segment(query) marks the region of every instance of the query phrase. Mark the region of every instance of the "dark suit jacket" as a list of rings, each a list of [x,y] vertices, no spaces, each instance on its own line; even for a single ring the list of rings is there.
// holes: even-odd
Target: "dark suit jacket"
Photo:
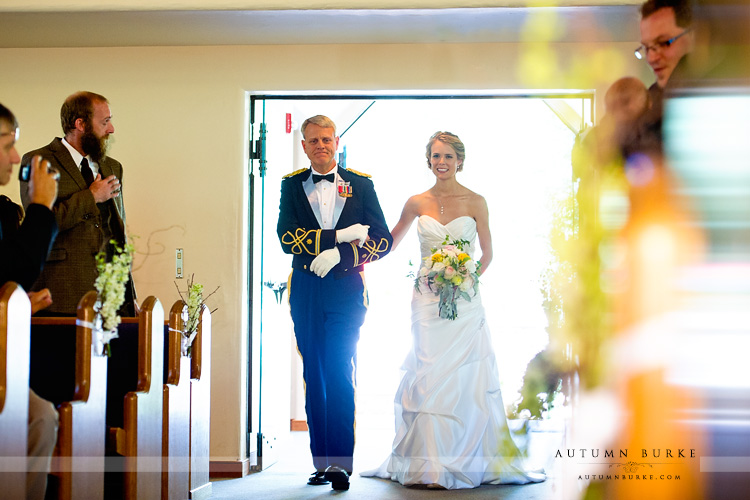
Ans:
[[[0,286],[11,280],[21,285],[25,290],[29,290],[39,275],[51,248],[57,232],[57,226],[54,215],[47,207],[37,204],[31,204],[28,208],[23,223],[19,226],[17,206],[4,196],[0,204],[0,266]]]
[[[337,278],[344,275],[362,271],[364,263],[375,261],[387,254],[392,248],[392,238],[388,229],[370,177],[338,166],[338,175],[351,186],[351,197],[346,198],[345,204],[334,229],[327,230],[321,229],[302,185],[312,173],[310,168],[300,170],[285,177],[281,188],[280,213],[277,228],[277,232],[284,252],[293,255],[293,269],[311,273],[308,266],[320,252],[337,246],[342,260],[331,270]],[[344,228],[356,223],[369,225],[369,239],[362,249],[352,243],[336,244],[336,230]]]
[[[60,231],[41,275],[33,287],[33,291],[49,287],[54,302],[45,312],[51,314],[74,315],[79,301],[86,292],[94,289],[94,282],[97,276],[95,255],[108,244],[109,234],[122,246],[125,242],[125,213],[122,194],[104,203],[97,204],[87,186],[80,171],[60,138],[55,138],[48,146],[24,154],[21,165],[29,165],[34,155],[40,155],[49,161],[60,173],[58,197],[53,209]],[[123,169],[121,164],[112,158],[106,157],[99,162],[100,175],[104,178],[113,174],[122,182]],[[29,205],[28,183],[21,181],[20,190],[24,209]],[[130,308],[135,295],[131,277],[126,294],[130,299]]]

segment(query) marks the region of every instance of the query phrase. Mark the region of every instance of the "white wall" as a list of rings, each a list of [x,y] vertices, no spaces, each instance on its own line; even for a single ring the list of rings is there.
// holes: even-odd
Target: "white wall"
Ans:
[[[124,164],[124,193],[130,233],[138,236],[135,279],[140,298],[155,294],[167,308],[178,298],[174,285],[174,248],[185,249],[185,270],[209,289],[222,285],[211,305],[219,308],[213,318],[211,450],[213,460],[235,460],[245,456],[247,337],[245,242],[247,181],[245,91],[457,89],[594,88],[601,92],[617,77],[629,74],[648,78],[647,70],[631,56],[635,42],[606,45],[561,44],[550,46],[507,44],[326,45],[286,46],[161,47],[54,49],[0,49],[3,72],[0,101],[14,111],[21,121],[20,153],[45,144],[60,134],[59,108],[66,95],[85,88],[105,95],[111,102],[116,141],[110,153]],[[18,185],[15,180],[1,191],[18,201]]]

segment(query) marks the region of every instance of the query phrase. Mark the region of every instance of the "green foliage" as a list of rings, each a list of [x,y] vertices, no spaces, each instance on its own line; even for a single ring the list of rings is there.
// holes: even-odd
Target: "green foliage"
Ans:
[[[219,289],[218,285],[215,290],[208,295],[204,297],[203,292],[204,288],[202,284],[195,282],[194,277],[193,273],[187,281],[187,288],[186,292],[187,298],[184,297],[182,292],[176,282],[174,282],[181,300],[187,305],[187,310],[183,310],[183,330],[182,335],[186,339],[188,347],[187,354],[189,354],[192,343],[195,337],[202,318],[201,314],[206,300],[215,293]],[[213,309],[212,313],[217,309]]]
[[[579,139],[573,151],[574,192],[558,204],[549,236],[551,258],[540,280],[544,308],[548,321],[549,345],[530,362],[525,376],[520,398],[515,406],[517,413],[527,409],[534,418],[540,418],[551,408],[557,394],[562,388],[562,379],[577,372],[581,384],[587,388],[596,387],[604,381],[604,361],[601,351],[602,345],[612,335],[610,298],[602,288],[602,264],[600,252],[612,240],[613,230],[603,228],[600,210],[600,200],[605,189],[622,191],[624,183],[622,169],[612,165],[597,167],[590,150]]]
[[[553,359],[554,355],[551,351],[543,350],[538,353],[529,363],[524,377],[521,392],[522,397],[515,403],[511,411],[516,416],[523,416],[525,409],[530,419],[541,419],[547,411],[551,410],[558,400],[558,395],[562,387],[563,370],[556,367],[557,360]]]
[[[130,277],[130,266],[132,262],[134,249],[132,244],[128,243],[121,248],[114,239],[109,242],[113,246],[114,254],[111,261],[107,262],[107,250],[102,250],[95,257],[98,274],[94,284],[99,298],[99,312],[102,318],[102,328],[106,331],[111,331],[117,328],[121,320],[118,312],[124,301],[127,282]]]

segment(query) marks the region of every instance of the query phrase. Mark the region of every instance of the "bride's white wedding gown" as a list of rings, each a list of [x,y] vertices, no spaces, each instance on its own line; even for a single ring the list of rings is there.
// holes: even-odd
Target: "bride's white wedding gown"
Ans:
[[[413,346],[402,367],[405,373],[395,397],[396,434],[391,455],[379,469],[362,473],[363,476],[375,476],[394,480],[406,485],[438,485],[448,489],[471,488],[484,484],[520,484],[545,481],[544,473],[523,471],[520,454],[510,437],[501,394],[498,372],[490,335],[479,293],[470,302],[460,299],[458,305],[458,317],[454,320],[441,319],[438,314],[438,297],[424,288],[421,294],[415,291],[412,302],[412,324]],[[464,215],[444,225],[429,216],[419,216],[417,225],[422,257],[431,254],[431,248],[440,247],[446,236],[472,242],[467,253],[473,256],[477,233],[475,219]]]

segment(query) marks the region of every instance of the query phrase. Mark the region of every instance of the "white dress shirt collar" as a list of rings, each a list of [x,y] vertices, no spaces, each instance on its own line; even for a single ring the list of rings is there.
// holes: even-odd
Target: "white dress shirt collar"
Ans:
[[[74,162],[80,171],[81,169],[81,162],[84,156],[79,152],[71,145],[68,142],[65,138],[62,138],[62,142],[71,155]],[[99,168],[97,163],[95,162],[87,155],[86,157],[92,170],[94,177],[99,173]]]

